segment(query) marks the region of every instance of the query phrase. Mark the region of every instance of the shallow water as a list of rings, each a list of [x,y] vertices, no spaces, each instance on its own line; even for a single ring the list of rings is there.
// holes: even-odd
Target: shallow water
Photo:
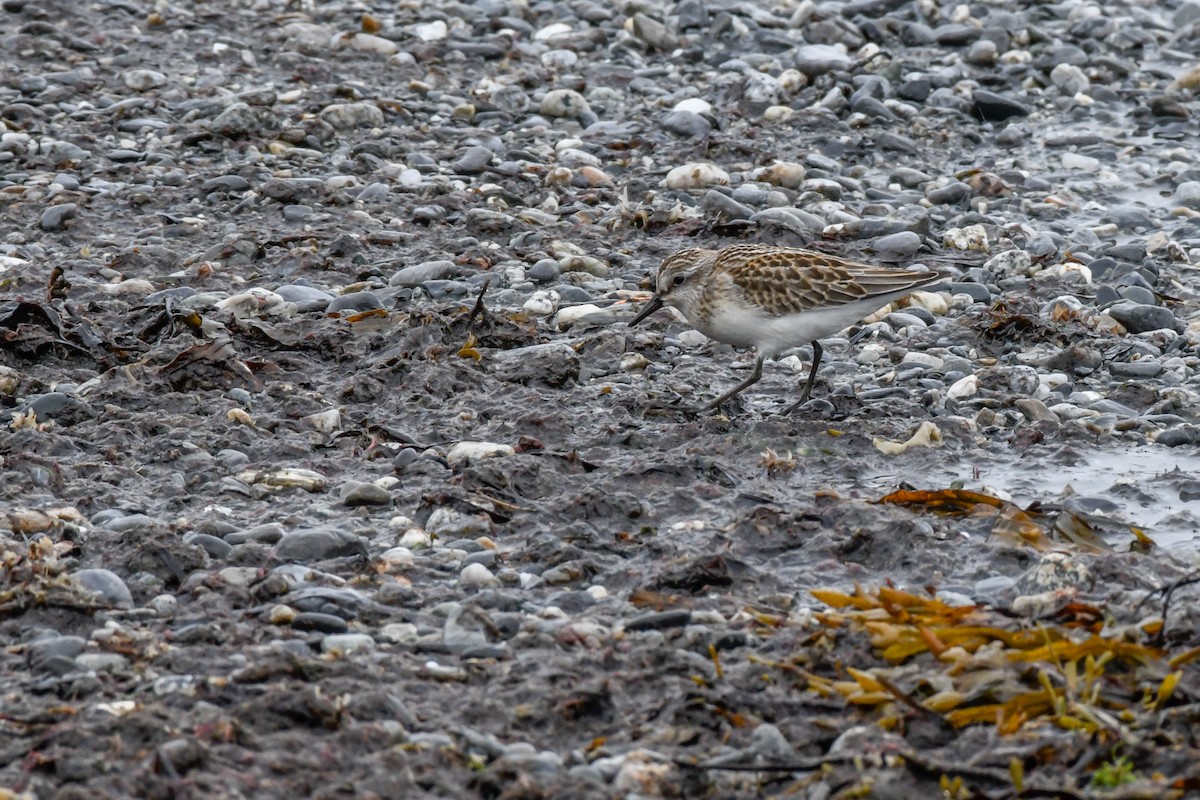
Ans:
[[[1161,546],[1167,547],[1190,543],[1200,549],[1200,453],[1182,448],[1173,450],[1151,444],[1115,451],[1069,451],[1069,455],[1060,454],[1049,464],[1042,458],[1024,460],[1020,457],[982,452],[973,455],[970,464],[951,464],[929,470],[929,488],[943,488],[960,479],[969,488],[992,488],[1009,495],[1014,502],[1024,507],[1033,502],[1053,502],[1072,494],[1103,498],[1118,504],[1123,521],[1142,529]]]

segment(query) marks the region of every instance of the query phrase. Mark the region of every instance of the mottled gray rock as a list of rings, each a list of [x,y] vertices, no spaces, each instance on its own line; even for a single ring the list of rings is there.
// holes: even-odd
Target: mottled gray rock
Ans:
[[[512,383],[547,386],[554,388],[562,387],[578,379],[580,366],[578,354],[566,343],[556,342],[525,347],[514,350],[496,352],[489,357],[490,368],[499,379]]]

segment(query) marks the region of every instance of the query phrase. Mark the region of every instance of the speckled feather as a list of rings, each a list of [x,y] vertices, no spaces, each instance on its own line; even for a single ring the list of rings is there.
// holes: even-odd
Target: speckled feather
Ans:
[[[717,276],[726,275],[746,302],[755,306],[767,315],[777,317],[852,303],[878,295],[886,295],[927,284],[938,277],[932,273],[878,267],[807,250],[746,244],[730,246],[718,251],[710,273],[712,277],[701,301],[700,310],[704,315],[713,303],[726,303],[730,285]]]

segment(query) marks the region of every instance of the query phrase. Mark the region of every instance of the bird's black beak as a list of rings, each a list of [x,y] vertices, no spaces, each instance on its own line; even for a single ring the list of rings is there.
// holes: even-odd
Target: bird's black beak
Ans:
[[[638,324],[655,312],[663,307],[664,303],[660,297],[656,296],[646,303],[634,318],[627,323],[628,328]]]

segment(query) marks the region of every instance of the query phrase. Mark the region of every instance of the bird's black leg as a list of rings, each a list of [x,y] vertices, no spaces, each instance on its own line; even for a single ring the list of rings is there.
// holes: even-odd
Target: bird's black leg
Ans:
[[[784,414],[790,414],[797,408],[805,403],[810,399],[811,391],[815,382],[819,364],[823,354],[823,350],[819,342],[814,340],[812,343],[813,347],[813,359],[809,374],[804,386],[800,399],[784,411]]]
[[[740,384],[716,399],[698,408],[697,411],[707,411],[715,409],[744,390],[761,379],[762,369],[764,360],[763,356],[759,355],[756,360],[754,369],[750,377]]]

